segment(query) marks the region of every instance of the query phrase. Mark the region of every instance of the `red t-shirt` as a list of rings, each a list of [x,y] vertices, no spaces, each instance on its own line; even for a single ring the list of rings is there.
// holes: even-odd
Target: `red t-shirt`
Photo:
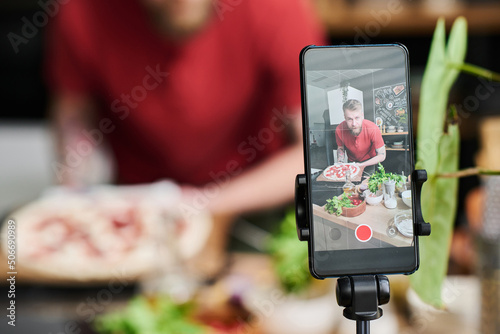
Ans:
[[[349,129],[345,121],[339,124],[335,131],[337,146],[344,146],[345,150],[347,153],[349,161],[358,162],[362,162],[376,156],[376,149],[383,147],[384,143],[380,130],[374,123],[368,120],[364,119],[362,125],[362,130],[358,136],[354,136]]]
[[[204,30],[184,42],[175,42],[157,34],[138,0],[72,0],[60,6],[60,11],[52,20],[48,35],[47,54],[47,78],[49,89],[54,93],[92,94],[101,104],[102,112],[95,126],[100,130],[100,122],[105,125],[103,132],[111,145],[118,167],[118,183],[150,182],[164,178],[170,178],[182,183],[201,184],[214,180],[222,171],[234,173],[267,157],[288,143],[284,128],[300,109],[300,93],[298,59],[300,49],[309,44],[323,45],[324,35],[306,0],[246,0],[236,3],[230,1],[219,7],[219,2],[214,2],[214,15]]]

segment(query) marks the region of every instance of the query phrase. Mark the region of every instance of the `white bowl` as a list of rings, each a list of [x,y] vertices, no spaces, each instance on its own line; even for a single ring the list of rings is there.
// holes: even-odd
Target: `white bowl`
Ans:
[[[372,205],[377,205],[382,201],[383,195],[382,191],[377,191],[377,193],[375,194],[371,193],[370,190],[366,190],[365,192],[364,190],[364,194],[367,204]]]
[[[407,206],[411,208],[412,207],[411,190],[406,190],[401,193],[401,196],[403,201]]]

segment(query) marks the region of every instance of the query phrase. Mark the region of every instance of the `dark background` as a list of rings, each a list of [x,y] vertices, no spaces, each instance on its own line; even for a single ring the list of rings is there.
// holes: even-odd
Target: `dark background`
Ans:
[[[30,38],[28,43],[19,45],[19,52],[15,52],[8,37],[10,32],[21,36],[25,18],[33,23],[33,16],[42,9],[38,0],[5,0],[0,3],[0,102],[0,123],[12,121],[31,122],[46,121],[48,98],[42,77],[43,69],[44,27],[42,26],[36,34]],[[427,59],[432,33],[428,25],[420,31],[400,31],[390,25],[383,28],[379,34],[368,39],[371,44],[399,42],[408,48],[410,56],[410,72],[414,121],[414,128],[418,114],[418,94],[423,72]],[[500,92],[496,88],[493,95],[480,103],[477,109],[461,122],[461,168],[473,166],[475,156],[478,150],[478,123],[482,118],[498,113],[500,102]],[[475,29],[470,23],[467,62],[500,72],[499,52],[497,47],[500,43],[500,29],[493,27],[489,29]],[[481,84],[476,78],[461,73],[452,91],[449,102],[463,104],[465,96],[473,94],[476,87]],[[345,30],[338,33],[327,24],[331,44],[355,44],[360,42],[360,37]],[[459,207],[463,208],[463,200],[466,193],[478,184],[477,178],[471,177],[460,180],[460,200]],[[345,2],[349,10],[356,11],[366,10],[366,3],[351,0]],[[483,5],[489,1],[462,1],[457,4]],[[403,1],[402,4],[417,5],[418,1]],[[463,220],[462,212],[458,213],[457,224]],[[448,25],[453,20],[447,20]]]
[[[28,43],[19,45],[19,52],[15,52],[8,37],[10,32],[22,36],[23,17],[33,23],[33,16],[42,9],[38,1],[30,0],[7,0],[0,3],[0,92],[1,100],[0,123],[12,121],[24,121],[29,122],[46,121],[48,98],[43,79],[43,64],[44,30],[43,25]],[[422,29],[422,32],[400,33],[389,25],[369,40],[371,44],[399,42],[408,48],[410,56],[410,71],[414,119],[414,128],[418,115],[418,94],[423,72],[427,59],[432,33],[429,29]],[[481,102],[477,110],[461,123],[462,142],[461,149],[461,168],[473,166],[478,147],[478,122],[484,117],[497,113],[500,102],[500,94],[496,89],[491,97]],[[500,72],[499,54],[500,32],[496,29],[475,31],[472,26],[469,33],[467,62]],[[463,103],[463,97],[473,94],[476,87],[481,84],[476,78],[461,74],[453,89],[449,102]],[[354,44],[360,41],[359,37],[344,31],[339,33],[330,30],[330,44]],[[471,177],[460,180],[460,207],[463,207],[463,199],[467,191],[478,184],[477,178]],[[345,1],[352,7],[352,11],[360,10],[361,4],[356,1]],[[485,2],[472,1],[471,4],[480,4]],[[460,213],[458,219],[462,219]]]

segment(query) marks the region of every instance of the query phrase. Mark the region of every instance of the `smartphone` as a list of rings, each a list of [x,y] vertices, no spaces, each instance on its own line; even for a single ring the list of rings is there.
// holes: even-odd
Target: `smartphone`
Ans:
[[[310,229],[309,244],[309,262],[311,274],[317,278],[336,277],[347,275],[413,273],[418,267],[418,238],[415,232],[414,196],[410,176],[414,169],[414,156],[409,74],[409,56],[406,47],[400,44],[383,44],[385,45],[307,46],[301,51],[300,58],[305,171],[307,187],[307,212]]]

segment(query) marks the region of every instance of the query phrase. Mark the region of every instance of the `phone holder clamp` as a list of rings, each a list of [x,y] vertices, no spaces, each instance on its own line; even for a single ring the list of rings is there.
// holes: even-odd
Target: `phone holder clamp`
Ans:
[[[297,174],[295,181],[295,206],[296,226],[298,238],[301,241],[308,241],[310,237],[310,226],[308,221],[309,217],[308,213],[307,196],[308,192],[306,175],[302,174]]]
[[[415,201],[414,199],[415,210],[416,234],[420,236],[429,236],[431,232],[431,224],[425,222],[422,215],[421,206],[421,192],[423,184],[427,179],[427,174],[426,170],[414,170],[412,174],[412,183],[414,184],[415,194]]]

